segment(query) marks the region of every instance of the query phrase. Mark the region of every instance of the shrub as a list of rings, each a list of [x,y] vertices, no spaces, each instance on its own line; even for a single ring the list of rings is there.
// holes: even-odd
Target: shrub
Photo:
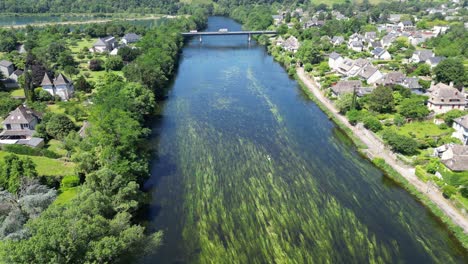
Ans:
[[[406,155],[412,155],[417,153],[419,144],[413,138],[403,135],[401,135],[389,129],[388,129],[384,131],[383,136],[384,141],[395,151]]]
[[[74,175],[69,175],[71,176],[66,176],[62,179],[61,184],[61,188],[66,189],[78,186],[80,184],[80,180],[78,176]]]
[[[439,128],[443,130],[448,129],[448,125],[444,123],[442,123],[438,125]]]
[[[98,59],[93,59],[89,61],[89,63],[88,68],[92,71],[99,71],[103,69],[102,66],[103,63],[102,60]]]
[[[312,64],[308,63],[306,63],[304,67],[304,69],[306,72],[310,72],[314,69],[313,68]]]
[[[122,69],[123,65],[123,61],[121,57],[119,56],[110,56],[105,63],[105,67],[107,70],[111,70],[118,71]]]
[[[361,120],[362,115],[361,111],[354,109],[352,110],[351,110],[346,113],[346,117],[347,117],[350,124],[354,126],[355,125]]]
[[[446,185],[442,187],[442,191],[445,198],[449,198],[453,195],[456,194],[457,190],[454,186],[448,185]]]
[[[364,126],[365,128],[369,129],[374,132],[377,132],[381,130],[382,129],[382,125],[378,119],[374,116],[368,116],[363,120]]]
[[[2,147],[4,151],[21,155],[36,156],[43,156],[54,159],[59,158],[61,156],[52,151],[45,149],[32,148],[24,145],[11,144],[13,145],[6,145]]]

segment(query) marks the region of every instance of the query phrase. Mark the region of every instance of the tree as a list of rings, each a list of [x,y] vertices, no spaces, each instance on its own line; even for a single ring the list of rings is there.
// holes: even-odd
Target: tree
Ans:
[[[69,77],[74,78],[72,77],[80,72],[79,69],[74,66],[68,65],[64,67],[64,71],[66,75],[71,76]]]
[[[399,113],[407,118],[413,118],[420,119],[425,117],[429,114],[429,110],[428,109],[425,105],[425,98],[421,97],[413,97],[409,98],[403,99],[398,108],[399,108]]]
[[[103,61],[99,59],[93,59],[89,61],[89,63],[88,68],[92,71],[99,71],[103,69],[102,67]]]
[[[92,86],[86,79],[85,77],[81,76],[77,78],[77,79],[74,83],[74,88],[78,91],[82,91],[86,93],[90,93],[91,92],[93,87]]]
[[[467,81],[467,77],[465,71],[464,65],[462,59],[454,58],[449,58],[442,61],[434,68],[434,72],[436,76],[436,82],[442,82],[448,85],[451,81],[457,87],[463,87]]]
[[[388,129],[387,129],[383,132],[382,136],[385,142],[390,145],[393,150],[400,153],[407,155],[412,155],[417,153],[419,144],[412,138],[407,136],[401,135],[392,130]]]
[[[36,88],[34,91],[35,98],[37,101],[41,101],[46,102],[53,101],[54,99],[54,98],[50,93],[45,90],[41,88]]]
[[[18,100],[12,98],[9,93],[5,92],[0,92],[0,117],[6,117],[10,111],[14,110],[15,108],[21,104],[22,103]]]
[[[351,110],[352,106],[353,106],[354,94],[352,93],[348,93],[341,95],[336,102],[336,105],[339,110],[340,114],[344,114],[350,110]]]
[[[12,154],[4,157],[4,164],[0,168],[0,188],[4,189],[13,194],[17,194],[19,190],[21,182],[21,177],[27,177],[32,178],[37,176],[35,165],[29,157],[21,158],[16,155]]]
[[[316,44],[311,41],[304,41],[303,43],[298,50],[296,56],[304,63],[318,64],[322,61],[322,57],[319,49]]]
[[[364,126],[365,128],[369,129],[374,132],[377,132],[381,130],[382,129],[382,125],[378,119],[374,116],[368,116],[363,120]]]
[[[64,114],[59,114],[49,113],[44,117],[43,122],[47,133],[50,137],[61,140],[62,139],[68,135],[68,133],[69,133],[75,129],[75,126],[73,122]]]
[[[413,76],[430,76],[431,74],[431,69],[429,65],[425,63],[420,63],[422,64],[418,64],[417,68],[410,74]]]
[[[380,86],[378,87],[372,91],[372,93],[368,95],[368,102],[370,110],[375,111],[381,113],[387,113],[393,111],[394,107],[393,90],[389,87],[384,86]]]
[[[26,220],[37,218],[55,199],[56,195],[56,191],[40,184],[36,179],[31,179],[23,177],[20,184],[20,190],[17,194],[11,193],[5,190],[0,190],[0,207],[2,210],[0,213],[0,240],[7,239],[17,240],[26,238],[27,232],[23,229],[23,225],[28,221]]]
[[[119,56],[111,56],[106,60],[105,65],[106,70],[112,70],[117,71],[122,69],[123,65],[123,61],[121,57]]]
[[[399,127],[405,124],[405,118],[401,115],[397,113],[397,114],[394,115],[393,123],[397,126]]]
[[[453,120],[459,117],[461,117],[467,114],[467,112],[455,109],[453,110],[448,111],[450,112],[445,113],[443,118],[445,123],[449,126],[452,126],[453,122]]]
[[[121,57],[123,61],[127,62],[131,62],[135,60],[140,54],[140,50],[136,48],[133,48],[126,46],[119,49],[117,54]]]

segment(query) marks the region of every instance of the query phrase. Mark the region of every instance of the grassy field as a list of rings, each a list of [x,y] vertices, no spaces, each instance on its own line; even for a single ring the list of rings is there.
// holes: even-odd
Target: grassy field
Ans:
[[[24,89],[20,88],[10,91],[11,96],[14,97],[25,97]]]
[[[90,48],[93,46],[94,42],[96,42],[97,38],[93,38],[91,39],[83,39],[79,41],[73,43],[69,41],[69,46],[72,52],[74,53],[78,53],[82,51],[85,47],[89,49]]]
[[[449,135],[453,132],[453,128],[442,129],[431,121],[426,121],[422,122],[414,122],[406,124],[401,127],[397,129],[401,134],[407,135],[409,136],[414,135],[418,138],[423,138],[428,136],[431,137],[436,137],[440,136]]]
[[[47,149],[62,156],[66,156],[67,152],[63,147],[61,142],[57,140],[53,139],[48,142],[48,144]]]
[[[27,157],[31,158],[36,165],[36,168],[39,175],[44,176],[55,176],[74,175],[74,169],[75,165],[71,162],[65,162],[60,160],[48,158],[47,157],[31,156],[18,155],[18,156]],[[5,156],[10,155],[10,153],[4,151],[0,151],[0,161],[3,160]]]
[[[78,194],[79,190],[80,187],[76,187],[72,188],[68,188],[67,190],[61,191],[57,198],[54,202],[54,204],[59,205],[63,205],[67,203],[74,198]]]

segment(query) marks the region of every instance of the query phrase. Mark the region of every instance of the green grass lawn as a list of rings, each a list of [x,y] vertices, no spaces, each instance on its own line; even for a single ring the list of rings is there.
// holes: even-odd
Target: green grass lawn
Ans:
[[[64,114],[68,116],[73,122],[76,126],[80,127],[84,124],[83,123],[82,121],[77,121],[73,116],[66,114],[65,113],[65,109],[61,107],[57,104],[49,104],[51,105],[47,105],[47,110],[53,113],[60,114]]]
[[[13,97],[25,97],[24,89],[22,88],[17,88],[17,89],[10,91],[10,95]]]
[[[73,43],[77,45],[72,45],[72,44],[69,40],[69,47],[74,54],[78,53],[82,51],[84,47],[89,48],[91,48],[95,42],[96,42],[97,38],[93,38],[88,40],[86,39],[82,39]]]
[[[62,157],[66,156],[67,152],[63,147],[62,143],[60,141],[53,139],[49,141],[47,145],[47,149],[62,156]]]
[[[57,198],[54,202],[54,204],[61,205],[63,205],[67,203],[73,199],[78,194],[79,190],[80,187],[72,187],[74,188],[69,188],[63,191],[59,194]]]
[[[39,175],[44,176],[57,176],[74,175],[74,169],[75,165],[71,162],[66,162],[61,160],[44,157],[36,156],[30,156],[18,155],[18,156],[31,158],[36,165],[36,169]],[[0,151],[0,161],[2,162],[5,156],[10,155],[10,153],[4,151]]]
[[[418,138],[423,138],[427,136],[433,137],[438,136],[451,135],[454,130],[452,129],[454,128],[440,129],[437,125],[430,121],[416,122],[418,121],[406,124],[399,128],[397,128],[397,131],[402,134],[410,136],[413,134]]]

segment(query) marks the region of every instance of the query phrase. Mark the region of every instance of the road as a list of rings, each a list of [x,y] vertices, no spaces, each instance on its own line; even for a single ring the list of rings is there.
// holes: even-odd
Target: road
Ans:
[[[363,127],[353,126],[349,123],[346,117],[339,114],[339,112],[332,102],[329,101],[322,93],[316,82],[305,73],[303,68],[297,68],[297,74],[300,79],[321,103],[331,111],[337,119],[341,121],[345,125],[368,147],[368,151],[372,157],[378,157],[382,158],[395,170],[399,173],[420,192],[425,195],[445,213],[452,221],[463,229],[465,233],[468,233],[468,218],[461,213],[451,202],[443,197],[440,190],[420,180],[415,174],[415,169],[404,164],[397,159],[395,154],[384,146],[382,142],[375,137],[372,133]]]

